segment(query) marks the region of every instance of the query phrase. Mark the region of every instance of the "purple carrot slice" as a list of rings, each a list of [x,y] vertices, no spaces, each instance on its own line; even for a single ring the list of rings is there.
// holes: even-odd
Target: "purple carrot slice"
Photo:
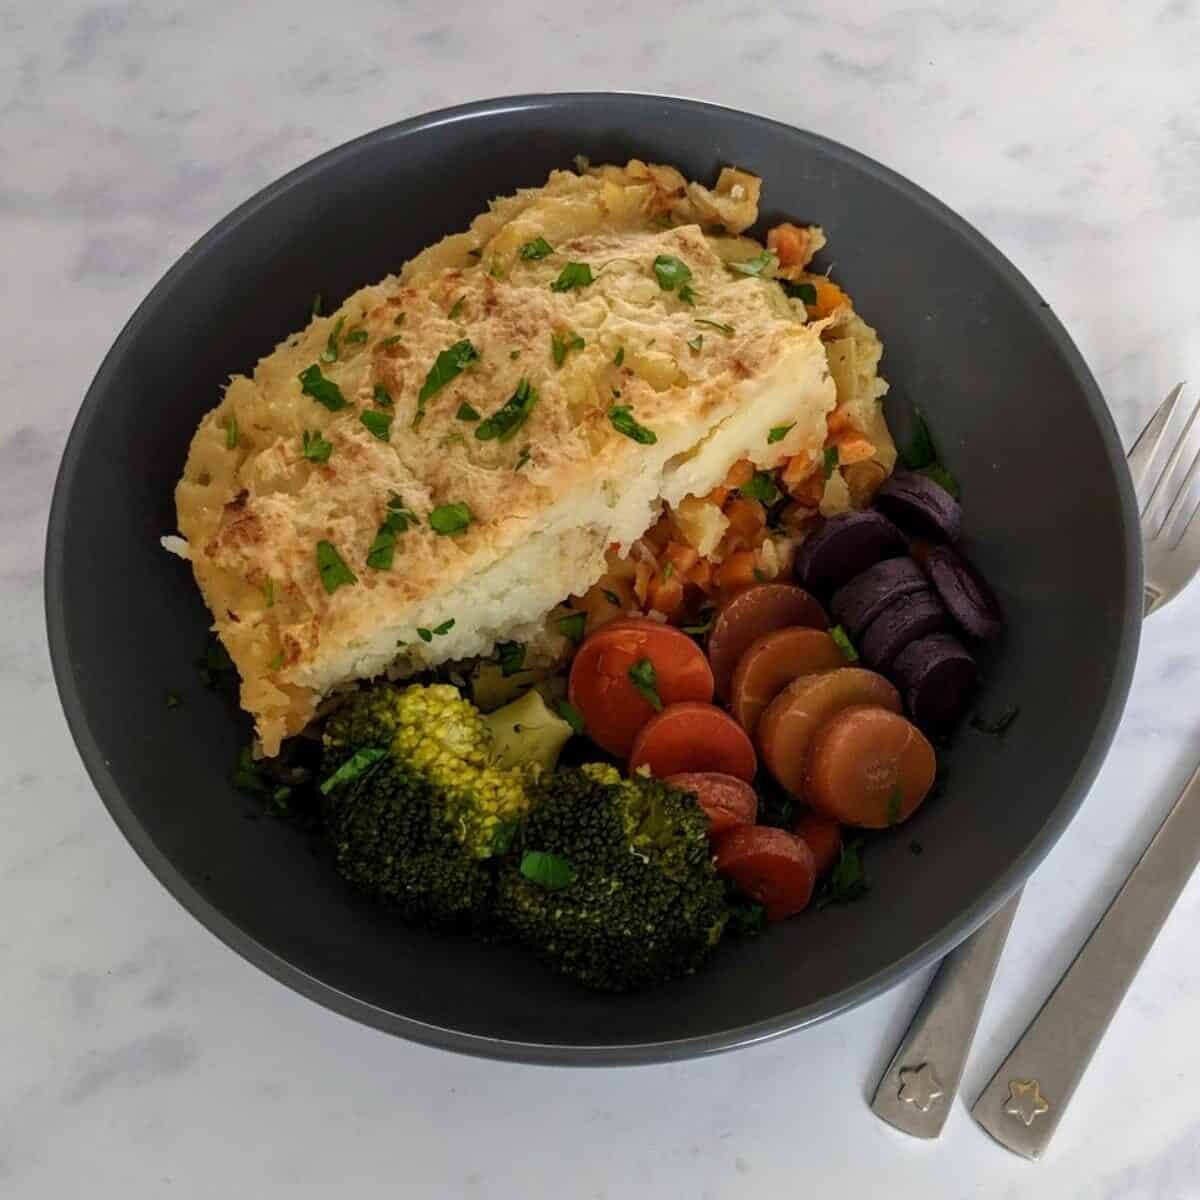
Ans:
[[[918,566],[908,556],[883,560],[864,571],[838,590],[832,597],[831,607],[837,621],[856,638],[890,602],[898,597],[928,588],[928,581]]]
[[[902,529],[915,535],[941,541],[957,541],[961,531],[961,507],[951,494],[927,477],[917,473],[902,471],[896,473],[882,485],[875,499],[876,507]]]
[[[995,639],[1002,632],[1003,623],[998,604],[990,588],[974,568],[958,553],[946,546],[939,546],[930,551],[925,564],[928,575],[936,591],[949,613],[968,635],[983,640]]]
[[[860,642],[860,653],[867,665],[882,673],[886,673],[899,653],[913,641],[943,629],[947,622],[946,611],[932,591],[927,589],[897,598],[881,611],[867,628]]]
[[[949,731],[965,713],[978,682],[978,669],[975,660],[957,638],[947,633],[936,633],[911,642],[896,657],[892,666],[892,675],[903,696],[911,718],[922,730],[937,735]]]
[[[881,560],[900,556],[906,553],[906,541],[898,529],[881,513],[870,510],[842,514],[831,518],[804,542],[797,557],[796,576],[801,583],[820,598],[826,597],[854,577]]]

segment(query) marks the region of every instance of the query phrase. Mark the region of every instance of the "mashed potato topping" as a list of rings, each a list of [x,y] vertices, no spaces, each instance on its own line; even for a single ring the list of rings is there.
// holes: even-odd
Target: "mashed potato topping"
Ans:
[[[784,569],[809,515],[863,502],[891,469],[896,455],[880,410],[879,341],[835,285],[806,271],[820,231],[781,227],[772,252],[740,234],[757,219],[758,178],[726,168],[713,190],[687,181],[671,168],[634,163],[552,174],[547,184],[497,201],[467,230],[424,250],[397,275],[357,292],[230,383],[221,402],[199,425],[176,496],[179,532],[219,634],[242,675],[242,700],[269,755],[310,721],[321,698],[347,681],[491,653],[499,641],[523,641],[548,656],[564,644],[552,612],[570,596],[597,621],[597,596],[673,618],[686,612],[690,593],[710,595],[736,562],[770,576]],[[772,529],[753,511],[755,479],[768,470],[771,485],[792,496]]]

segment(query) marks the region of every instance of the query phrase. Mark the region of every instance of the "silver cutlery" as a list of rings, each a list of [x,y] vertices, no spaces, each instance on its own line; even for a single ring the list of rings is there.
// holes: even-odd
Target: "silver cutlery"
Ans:
[[[951,1107],[972,1041],[1020,896],[1019,891],[982,927],[944,959],[877,1088],[871,1106],[876,1115],[913,1136],[937,1138]],[[973,1107],[973,1115],[1002,1143],[1033,1158],[1040,1153],[1146,951],[1192,868],[1175,885],[1161,911],[1140,898],[1164,871],[1174,879],[1184,864],[1164,861],[1165,850],[1150,856],[1166,829],[1166,822],[1101,924],[1113,918],[1137,933],[1144,945],[1135,959],[1129,951],[1111,963],[1103,993],[1111,1002],[1089,1010],[1094,1018],[1080,1034],[1057,1047],[1054,1102],[1043,1093],[1041,1077],[1014,1074],[1023,1040]],[[1195,511],[1200,449],[1180,479],[1187,452],[1199,439],[1193,436],[1200,410],[1199,400],[1173,441],[1168,434],[1184,385],[1178,384],[1167,396],[1130,449],[1127,462],[1139,496],[1145,572],[1144,617],[1156,611],[1181,591],[1200,568],[1200,517]],[[1166,821],[1184,825],[1189,794],[1200,792],[1194,780]],[[1057,990],[1026,1036],[1031,1037],[1044,1016],[1048,1027]],[[1060,1020],[1069,1006],[1066,1000],[1054,1005],[1054,1020]],[[1073,974],[1092,946],[1091,940],[1067,975]],[[1020,1056],[1019,1062],[1028,1063],[1033,1054]],[[1200,849],[1200,827],[1193,847]]]

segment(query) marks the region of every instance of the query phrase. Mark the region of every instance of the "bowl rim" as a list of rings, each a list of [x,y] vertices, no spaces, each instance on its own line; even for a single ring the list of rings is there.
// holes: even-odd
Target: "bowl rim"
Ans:
[[[633,91],[527,93],[478,100],[421,114],[372,130],[304,162],[244,201],[191,245],[154,285],[119,332],[88,389],[70,430],[55,481],[47,528],[44,567],[44,601],[52,670],[66,719],[87,774],[118,827],[157,880],[197,920],[227,946],[277,980],[339,1014],[423,1044],[482,1057],[547,1065],[637,1065],[693,1058],[763,1042],[826,1020],[877,996],[950,951],[990,917],[1027,879],[1074,817],[1102,763],[1115,732],[1132,679],[1141,627],[1142,565],[1134,494],[1117,429],[1094,377],[1060,321],[1025,276],[978,230],[923,188],[859,151],[789,123],[708,101]],[[1028,847],[981,896],[926,941],[852,986],[772,1018],[712,1033],[684,1038],[601,1046],[517,1040],[467,1033],[391,1012],[325,983],[269,949],[215,908],[178,870],[133,814],[95,739],[67,653],[64,525],[76,469],[118,362],[194,258],[204,254],[268,203],[370,144],[381,145],[419,131],[516,112],[620,100],[731,116],[805,139],[831,157],[850,164],[900,192],[962,238],[1033,307],[1083,391],[1117,486],[1122,520],[1120,540],[1126,566],[1119,639],[1102,711],[1069,785]]]

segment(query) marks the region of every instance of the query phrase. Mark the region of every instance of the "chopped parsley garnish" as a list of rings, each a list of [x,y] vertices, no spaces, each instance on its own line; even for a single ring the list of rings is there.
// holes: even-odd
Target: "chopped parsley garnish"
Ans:
[[[317,542],[316,551],[317,568],[323,585],[327,593],[332,594],[341,586],[357,583],[357,577],[344,561],[332,543],[323,539]]]
[[[653,270],[661,289],[670,292],[680,285],[685,285],[693,277],[689,267],[677,257],[672,255],[659,255],[654,259]]]
[[[233,449],[237,446],[238,438],[238,428],[236,415],[231,412],[228,419],[225,430],[225,444],[228,449]]]
[[[427,643],[431,642],[433,637],[431,630],[423,627],[418,627],[416,631],[421,640]]]
[[[390,441],[391,415],[371,409],[362,411],[359,415],[360,421],[376,439],[383,441]]]
[[[513,349],[515,350],[510,351],[510,360],[515,361],[520,358],[522,352],[518,349]]]
[[[774,267],[778,262],[778,258],[772,251],[764,250],[761,254],[751,259],[738,262],[726,262],[727,268],[737,273],[749,276],[758,277],[763,275],[765,271]]]
[[[514,641],[503,641],[496,644],[496,653],[502,676],[507,678],[521,671],[524,667],[526,655],[526,647],[523,643]]]
[[[346,784],[362,778],[371,772],[389,753],[385,748],[364,748],[357,751],[319,785],[319,790],[325,795]]]
[[[418,426],[425,413],[425,402],[469,366],[480,359],[480,355],[478,351],[468,339],[462,339],[439,353],[418,394],[418,405],[412,424],[414,428]]]
[[[768,582],[770,578],[766,571],[757,566],[753,568],[753,576],[756,581],[761,582]]]
[[[920,469],[919,473],[926,476],[941,487],[956,499],[961,499],[961,489],[955,476],[938,461]]]
[[[914,408],[913,419],[913,437],[901,454],[901,459],[908,468],[926,476],[945,490],[957,500],[961,497],[961,489],[955,477],[940,461],[935,444],[927,424],[919,408]]]
[[[618,348],[614,357],[613,362],[615,366],[620,367],[623,363],[625,355],[624,346]]]
[[[568,331],[564,336],[556,333],[551,334],[551,347],[553,360],[557,366],[561,366],[564,362],[569,351],[583,349],[585,345],[584,339],[573,331]]]
[[[856,839],[843,845],[840,855],[817,902],[818,909],[834,904],[850,903],[863,897],[870,890],[870,882],[864,871],[861,854],[862,840]]]
[[[396,326],[400,327],[404,326],[406,319],[406,314],[402,311],[395,316],[393,323]]]
[[[353,344],[360,344],[365,343],[368,339],[369,335],[367,330],[363,328],[357,328],[347,333],[345,339],[346,343]]]
[[[847,661],[851,663],[859,661],[859,655],[857,650],[843,626],[837,625],[830,629],[830,636]]]
[[[481,414],[470,404],[464,401],[459,407],[456,414],[457,419],[464,421],[473,422],[480,420]]]
[[[387,348],[400,343],[403,339],[403,335],[397,334],[382,339],[376,346],[380,349]]]
[[[316,318],[322,316],[322,295],[319,291],[314,294],[311,306],[310,313],[311,318]]]
[[[668,580],[675,574],[675,568],[673,563],[667,560],[662,569],[662,576],[664,580]]]
[[[164,699],[165,707],[169,710],[175,709],[181,706],[182,702],[181,696],[175,692],[167,692]]]
[[[466,502],[455,502],[436,506],[429,515],[429,523],[435,532],[443,536],[455,535],[465,531],[474,519],[472,511]]]
[[[817,305],[817,289],[813,284],[804,282],[797,283],[781,278],[779,281],[786,295],[790,298],[799,299],[807,305]]]
[[[696,294],[690,284],[686,283],[679,288],[678,296],[681,302],[693,307],[695,306],[697,298]]]
[[[768,507],[774,504],[781,498],[781,493],[770,471],[756,470],[750,479],[737,490],[745,497],[758,500]]]
[[[682,631],[694,637],[698,637],[702,636],[710,631],[712,627],[714,619],[712,615],[709,615],[708,619],[699,624],[686,625],[681,627]]]
[[[970,722],[971,727],[978,731],[1002,738],[1018,717],[1020,712],[1019,706],[1013,706],[1004,710],[994,718],[989,719],[977,713],[971,717]]]
[[[832,476],[839,463],[839,452],[837,446],[829,446],[824,449],[823,456],[823,474],[825,480],[829,480]]]
[[[405,532],[410,525],[415,526],[420,522],[415,513],[405,507],[402,498],[394,491],[390,491],[387,505],[388,515],[387,520],[397,532]]]
[[[527,445],[522,448],[514,465],[514,472],[522,469],[529,461],[531,454],[530,446]]]
[[[541,259],[554,254],[554,249],[544,237],[540,236],[530,241],[525,243],[520,247],[519,256],[522,260],[528,261]]]
[[[195,663],[202,685],[207,688],[215,688],[223,678],[236,677],[236,667],[226,648],[214,634],[210,634],[206,642],[204,653]]]
[[[392,397],[384,385],[378,383],[374,385],[373,394],[374,403],[383,407],[393,407],[393,402]]]
[[[267,665],[270,670],[278,670],[283,666],[284,658],[283,650],[280,650],[269,660]]]
[[[338,344],[342,329],[345,322],[345,317],[341,316],[336,321],[328,337],[326,348],[320,355],[320,361],[327,363],[332,363],[338,360]]]
[[[376,570],[387,570],[392,567],[397,536],[418,523],[417,515],[405,507],[403,501],[397,493],[391,492],[387,506],[387,514],[368,550],[366,564]]]
[[[540,851],[525,851],[519,865],[520,874],[532,882],[548,890],[560,890],[570,886],[576,878],[575,869],[568,860],[556,854]]]
[[[657,678],[653,663],[647,658],[642,658],[628,668],[628,676],[636,688],[656,711],[662,711],[663,704],[657,690]]]
[[[784,439],[795,425],[796,421],[789,424],[772,427],[769,431],[767,440],[768,444],[775,444]]]
[[[582,735],[585,730],[584,718],[577,708],[566,700],[559,700],[556,706],[557,712],[571,727],[575,734]]]
[[[895,784],[889,796],[886,812],[886,821],[889,826],[895,824],[900,820],[903,804],[903,792],[899,784]]]
[[[465,296],[460,296],[455,302],[448,312],[447,316],[449,320],[455,320],[460,316],[465,302]]]
[[[627,405],[617,405],[610,408],[608,414],[611,423],[616,430],[637,443],[645,445],[655,444],[658,440],[655,432],[642,425],[633,417],[631,407]]]
[[[476,427],[475,435],[480,441],[497,440],[502,442],[510,440],[525,422],[537,402],[538,396],[528,379],[523,377],[519,382],[513,395],[501,408],[484,420]]]
[[[602,593],[608,603],[616,607],[621,607],[621,602],[620,598],[614,591],[607,589],[602,589]]]
[[[521,822],[514,818],[512,819],[498,821],[493,830],[492,851],[493,855],[503,855],[507,853],[520,826]]]
[[[574,612],[558,620],[558,628],[562,634],[575,644],[581,643],[583,639],[588,615],[584,612]]]
[[[270,608],[274,606],[275,602],[275,586],[273,578],[268,576],[263,590],[264,594],[265,607]]]
[[[455,625],[455,619],[451,618],[436,626],[431,632],[436,636],[442,636],[448,633]]]
[[[735,328],[731,325],[709,319],[695,318],[693,323],[706,327],[714,329],[728,337],[734,336]]]
[[[739,899],[729,903],[729,928],[745,936],[756,936],[765,930],[767,923],[765,906],[757,902]]]
[[[347,403],[336,383],[325,378],[318,364],[312,364],[299,374],[298,378],[302,386],[302,394],[307,394],[332,412],[336,412],[345,407]]]
[[[688,340],[687,344],[693,352],[698,353],[702,350],[704,338],[704,334],[700,333],[693,338]]]
[[[562,269],[557,279],[550,284],[550,290],[557,292],[564,292],[590,285],[593,281],[593,275],[589,264],[569,261]]]

